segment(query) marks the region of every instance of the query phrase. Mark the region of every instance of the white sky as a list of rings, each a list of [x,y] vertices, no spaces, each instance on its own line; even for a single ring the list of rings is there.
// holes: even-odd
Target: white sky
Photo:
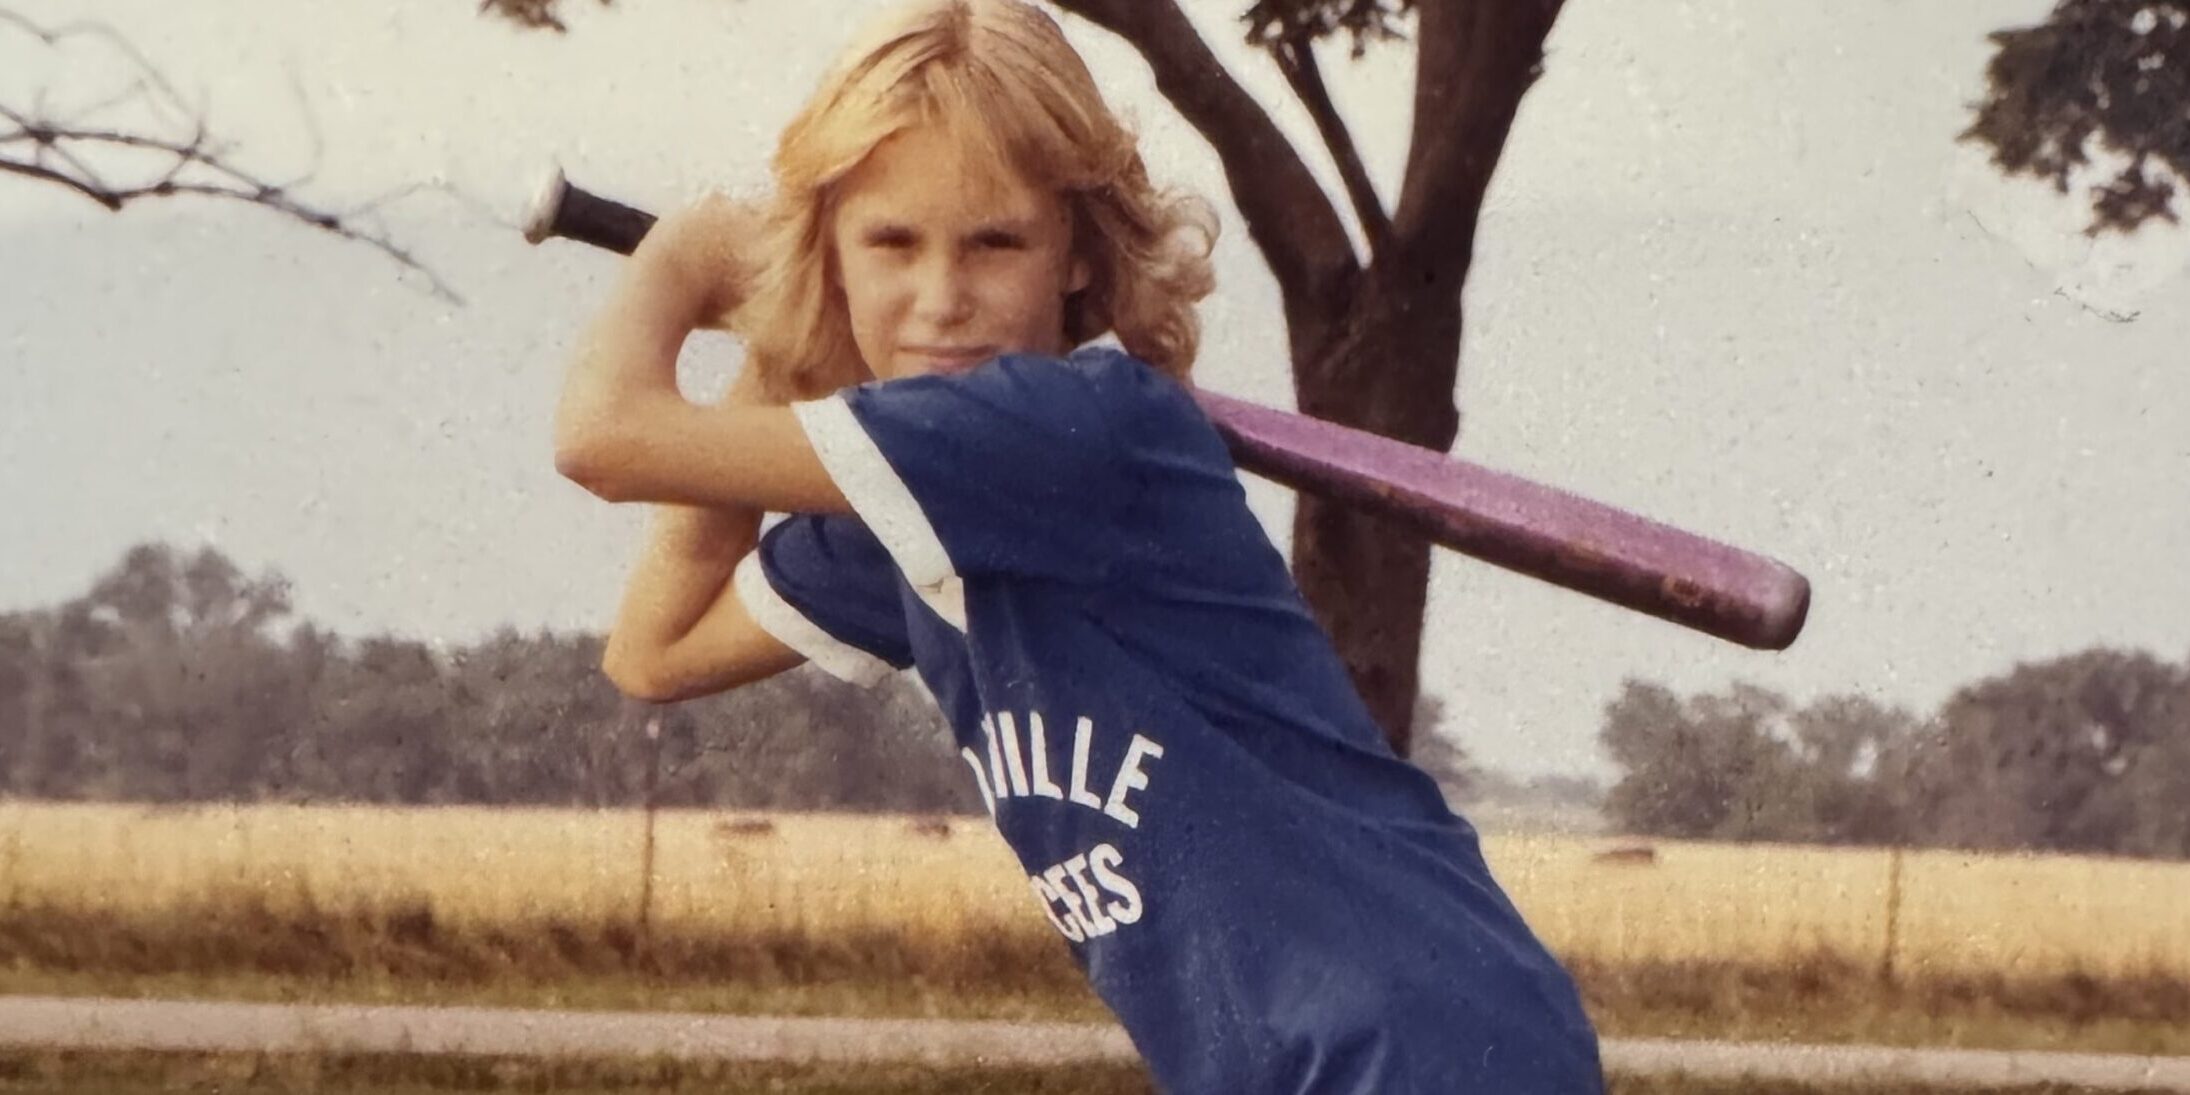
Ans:
[[[2080,235],[2082,207],[2037,184],[2001,182],[1955,136],[1981,86],[1986,31],[2040,19],[2051,0],[1570,1],[1497,178],[1469,285],[1460,454],[1779,557],[1811,576],[1816,597],[1807,634],[1787,653],[1754,653],[1442,553],[1434,575],[1423,679],[1450,700],[1454,735],[1483,762],[1520,772],[1608,773],[1594,740],[1602,706],[1629,674],[1699,691],[1747,679],[1805,698],[1848,690],[1927,711],[1963,681],[2097,643],[2190,654],[2190,233],[2093,243]],[[126,33],[267,176],[317,171],[304,195],[338,206],[424,180],[448,182],[485,206],[430,193],[390,207],[385,225],[466,297],[449,305],[378,254],[248,208],[173,201],[114,215],[56,188],[0,176],[0,607],[73,597],[136,540],[217,544],[248,569],[277,568],[296,580],[299,614],[352,634],[382,630],[462,644],[500,625],[605,628],[643,525],[639,507],[606,507],[553,474],[546,429],[567,350],[614,274],[614,260],[565,243],[529,249],[506,223],[551,158],[581,184],[659,210],[711,186],[757,187],[774,137],[866,5],[838,0],[627,0],[609,14],[572,0],[572,35],[524,34],[478,18],[467,0],[240,0],[205,6],[142,0],[7,0],[33,20],[97,17]],[[1163,102],[1129,49],[1078,23],[1067,24],[1119,105],[1138,119],[1157,174],[1217,197],[1228,218],[1200,376],[1205,386],[1289,407],[1276,294],[1228,201],[1213,156]],[[1324,66],[1387,198],[1403,164],[1411,72],[1403,49]],[[0,103],[46,86],[56,106],[90,104],[117,90],[121,71],[89,43],[57,57],[0,26]],[[1305,147],[1311,131],[1231,22],[1246,0],[1189,2],[1206,35]],[[711,399],[737,358],[720,339],[687,353],[688,391]],[[1257,509],[1282,545],[1290,519],[1285,491],[1252,484]]]

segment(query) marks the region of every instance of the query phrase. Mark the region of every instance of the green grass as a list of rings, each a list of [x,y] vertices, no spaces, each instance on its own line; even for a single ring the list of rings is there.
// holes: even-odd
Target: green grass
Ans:
[[[636,1061],[572,1060],[548,1062],[479,1057],[408,1057],[389,1055],[289,1055],[63,1051],[0,1052],[0,1093],[43,1095],[96,1091],[118,1095],[193,1092],[251,1095],[298,1092],[326,1095],[443,1095],[450,1093],[549,1095],[637,1095],[641,1093],[704,1093],[727,1095],[1152,1095],[1154,1087],[1138,1066],[1081,1066],[1049,1069],[693,1063],[670,1060]],[[1617,1095],[1944,1095],[1959,1089],[1910,1085],[1822,1086],[1780,1082],[1704,1081],[1677,1076],[1649,1078],[1613,1077],[1609,1090]],[[1998,1095],[2069,1095],[2077,1089],[2054,1084],[1991,1090]]]

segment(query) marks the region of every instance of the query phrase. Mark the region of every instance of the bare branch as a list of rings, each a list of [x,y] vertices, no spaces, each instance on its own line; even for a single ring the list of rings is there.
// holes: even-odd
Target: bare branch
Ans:
[[[124,36],[107,24],[85,20],[50,28],[43,28],[17,13],[0,8],[0,24],[11,25],[40,40],[50,48],[58,49],[64,40],[77,37],[97,38],[130,60],[149,84],[165,94],[170,102],[179,106],[183,103],[182,97],[152,63]]]
[[[33,163],[21,163],[0,159],[0,172],[16,174],[56,183],[79,192],[112,210],[118,210],[122,203],[100,188],[81,182],[62,173],[50,170]]]
[[[1386,249],[1391,233],[1391,222],[1369,178],[1357,148],[1328,93],[1315,58],[1312,39],[1297,37],[1270,43],[1269,48],[1288,84],[1306,107],[1337,167],[1371,251],[1371,260]]]
[[[140,79],[107,99],[96,102],[82,109],[66,120],[72,124],[79,124],[106,110],[138,97],[146,97],[151,85]]]
[[[385,235],[360,228],[354,219],[420,187],[412,187],[346,212],[319,208],[292,197],[290,187],[311,178],[316,168],[289,182],[272,182],[229,161],[227,144],[212,140],[201,108],[191,112],[171,85],[121,34],[102,24],[83,22],[47,29],[15,13],[0,8],[0,25],[19,29],[54,49],[69,38],[93,36],[129,57],[142,74],[129,91],[102,101],[85,113],[96,113],[147,89],[156,89],[172,107],[188,117],[191,131],[186,141],[115,129],[90,128],[51,119],[45,111],[42,89],[30,114],[0,104],[0,115],[18,128],[0,136],[0,145],[16,148],[29,144],[28,156],[0,157],[0,172],[55,184],[81,194],[112,212],[140,199],[188,195],[242,202],[265,207],[318,230],[374,248],[427,278],[435,297],[457,304],[463,299],[435,273]],[[79,153],[100,148],[149,153],[170,158],[155,175],[131,184],[112,184]],[[316,160],[320,144],[316,123],[312,128]],[[145,99],[157,110],[163,105],[148,93]]]
[[[57,145],[47,144],[38,149],[41,164],[45,154],[49,152],[54,156],[61,160],[77,173],[77,177],[95,185],[103,187],[104,183],[93,170],[70,150]]]
[[[311,154],[308,161],[316,166],[310,171],[283,184],[284,189],[292,188],[310,180],[316,173],[318,164],[322,162],[325,149],[325,142],[316,116],[310,108],[309,98],[294,64],[294,56],[288,58],[285,67],[291,89],[300,107],[300,112],[306,123],[311,140]]]
[[[1149,63],[1160,91],[1217,152],[1249,232],[1271,268],[1290,311],[1331,289],[1332,280],[1357,274],[1360,267],[1337,213],[1296,152],[1262,107],[1232,78],[1173,0],[1054,0],[1058,8],[1086,19],[1126,40]]]
[[[1470,249],[1480,208],[1522,97],[1540,73],[1543,47],[1564,0],[1448,0],[1416,7],[1419,39],[1413,122],[1408,162],[1393,224],[1402,246],[1419,253],[1465,254]]]

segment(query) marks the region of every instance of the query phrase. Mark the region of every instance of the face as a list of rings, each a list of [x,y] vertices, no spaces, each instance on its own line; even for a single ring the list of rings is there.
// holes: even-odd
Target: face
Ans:
[[[843,296],[858,349],[873,375],[884,380],[927,373],[964,371],[1007,351],[1064,354],[1063,298],[1088,284],[1086,266],[1072,255],[1070,211],[1061,197],[969,155],[941,132],[918,128],[897,133],[877,146],[843,182],[830,235],[836,261],[836,286]]]

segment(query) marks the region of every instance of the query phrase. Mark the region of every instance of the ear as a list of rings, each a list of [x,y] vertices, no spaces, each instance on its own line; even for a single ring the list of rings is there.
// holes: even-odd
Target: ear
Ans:
[[[1084,257],[1074,256],[1071,261],[1067,274],[1066,285],[1066,294],[1069,295],[1080,292],[1088,288],[1092,281],[1091,266]]]

